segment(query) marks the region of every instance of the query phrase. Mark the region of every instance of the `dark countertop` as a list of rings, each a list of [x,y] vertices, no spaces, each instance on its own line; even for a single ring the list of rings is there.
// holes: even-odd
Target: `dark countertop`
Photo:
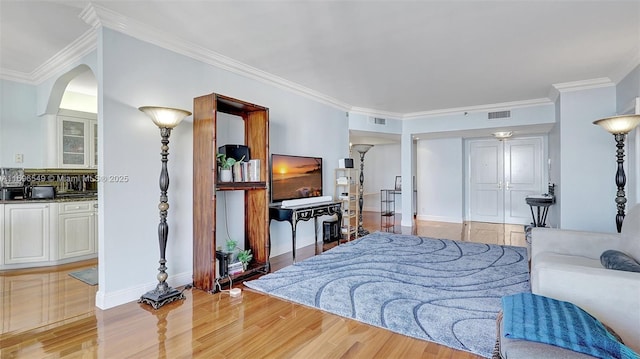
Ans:
[[[10,204],[43,203],[57,203],[66,202],[87,201],[96,200],[98,199],[97,195],[89,195],[85,196],[73,196],[69,197],[63,196],[57,197],[53,199],[26,199],[4,200],[0,200],[0,204]]]

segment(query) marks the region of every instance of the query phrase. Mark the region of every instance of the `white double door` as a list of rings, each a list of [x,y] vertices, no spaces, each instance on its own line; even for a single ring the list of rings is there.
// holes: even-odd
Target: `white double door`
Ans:
[[[526,196],[536,194],[541,194],[546,192],[544,177],[545,176],[543,164],[544,153],[543,149],[544,137],[529,137],[509,139],[502,141],[492,139],[486,140],[468,140],[468,177],[467,181],[468,195],[467,211],[469,220],[474,221],[497,223],[522,224],[528,224],[532,222],[531,211],[525,200]]]

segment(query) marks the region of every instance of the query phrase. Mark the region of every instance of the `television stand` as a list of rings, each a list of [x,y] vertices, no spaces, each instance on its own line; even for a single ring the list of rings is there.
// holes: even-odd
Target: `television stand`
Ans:
[[[341,223],[342,216],[341,205],[340,201],[327,202],[308,204],[304,204],[297,206],[289,206],[284,208],[279,204],[269,206],[269,224],[271,220],[282,221],[286,221],[290,223],[292,227],[292,245],[293,263],[296,263],[296,230],[297,222],[301,220],[307,221],[313,218],[315,231],[315,252],[317,255],[318,223],[317,218],[326,215],[336,215],[339,223]]]

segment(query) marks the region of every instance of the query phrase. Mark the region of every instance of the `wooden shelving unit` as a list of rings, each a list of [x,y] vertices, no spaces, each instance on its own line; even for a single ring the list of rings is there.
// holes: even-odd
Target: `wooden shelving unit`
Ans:
[[[193,274],[195,287],[207,291],[214,291],[216,282],[216,192],[240,190],[245,192],[245,248],[251,248],[253,255],[253,259],[244,277],[260,272],[268,272],[270,250],[268,220],[268,208],[269,198],[267,182],[268,176],[269,130],[269,113],[267,108],[229,97],[213,93],[194,98],[194,117],[193,133],[194,139],[193,174]],[[245,145],[249,147],[252,159],[261,160],[260,173],[261,182],[234,182],[218,183],[217,179],[216,156],[218,145],[216,141],[217,120],[218,112],[238,116],[244,123]],[[223,285],[225,279],[220,279]],[[235,275],[234,280],[240,277]]]
[[[340,225],[340,232],[343,240],[348,241],[358,238],[358,220],[359,216],[358,197],[359,186],[358,177],[358,170],[350,168],[337,168],[335,171],[335,196],[334,200],[342,202],[342,217]]]

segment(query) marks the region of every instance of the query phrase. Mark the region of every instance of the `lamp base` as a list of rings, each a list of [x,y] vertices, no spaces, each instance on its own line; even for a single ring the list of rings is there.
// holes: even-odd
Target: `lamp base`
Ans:
[[[168,287],[166,291],[159,291],[156,289],[150,291],[141,296],[137,303],[144,303],[150,305],[155,309],[157,309],[166,304],[177,300],[186,299],[186,298],[182,292],[170,287]]]

